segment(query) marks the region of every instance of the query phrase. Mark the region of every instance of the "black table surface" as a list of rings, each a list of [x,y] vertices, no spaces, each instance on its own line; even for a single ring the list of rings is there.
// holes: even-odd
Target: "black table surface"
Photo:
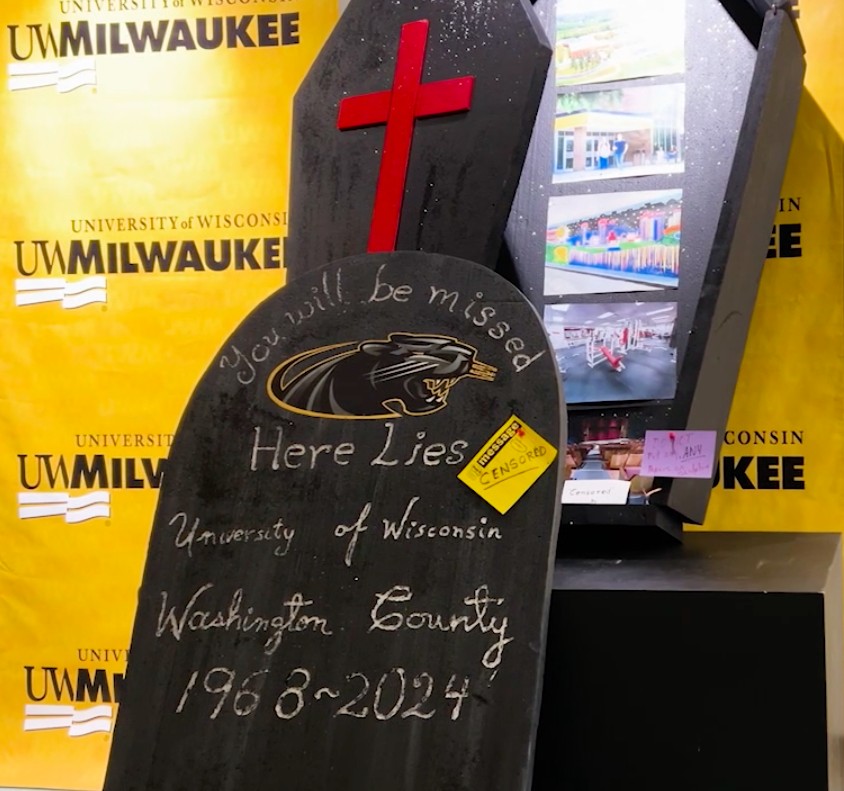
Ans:
[[[554,579],[554,591],[579,590],[651,590],[709,591],[822,592],[826,587],[830,569],[840,551],[841,533],[747,532],[686,532],[683,544],[601,557],[578,555],[558,558]]]

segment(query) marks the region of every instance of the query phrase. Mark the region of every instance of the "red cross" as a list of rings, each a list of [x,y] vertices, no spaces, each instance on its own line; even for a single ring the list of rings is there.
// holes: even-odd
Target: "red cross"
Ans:
[[[474,77],[469,76],[422,84],[421,80],[428,37],[429,23],[426,19],[402,25],[392,90],[344,98],[340,103],[337,124],[340,131],[386,123],[386,127],[367,252],[387,252],[395,249],[404,194],[412,139],[416,119],[468,110],[471,105]]]

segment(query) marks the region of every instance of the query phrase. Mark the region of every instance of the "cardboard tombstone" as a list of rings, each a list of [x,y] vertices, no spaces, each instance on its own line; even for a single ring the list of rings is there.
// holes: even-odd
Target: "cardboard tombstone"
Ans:
[[[208,791],[275,786],[293,791],[528,789],[539,706],[545,631],[560,505],[560,447],[564,414],[558,374],[541,318],[516,288],[492,271],[550,55],[526,3],[499,0],[477,4],[353,2],[297,97],[288,271],[298,276],[254,311],[225,344],[197,388],[178,429],[160,492],[105,787],[106,791]],[[387,141],[375,144],[366,124],[385,124]],[[444,113],[462,113],[462,129],[449,131]],[[419,251],[462,252],[480,263]]]
[[[274,787],[295,791],[343,791],[528,789],[540,696],[543,650],[560,499],[561,398],[554,360],[540,317],[514,287],[483,266],[448,257],[407,252],[349,258],[304,275],[263,302],[230,337],[200,382],[177,430],[155,518],[104,791],[206,791]]]

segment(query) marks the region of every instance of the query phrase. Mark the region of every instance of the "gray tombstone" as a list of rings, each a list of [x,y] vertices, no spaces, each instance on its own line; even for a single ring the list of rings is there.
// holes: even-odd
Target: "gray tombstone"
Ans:
[[[527,791],[540,698],[545,636],[560,503],[563,410],[553,354],[538,314],[514,287],[483,266],[448,257],[406,252],[341,260],[300,278],[264,301],[229,338],[197,387],[176,434],[158,503],[131,644],[125,689],[115,731],[104,791],[223,791],[270,788],[299,791]]]

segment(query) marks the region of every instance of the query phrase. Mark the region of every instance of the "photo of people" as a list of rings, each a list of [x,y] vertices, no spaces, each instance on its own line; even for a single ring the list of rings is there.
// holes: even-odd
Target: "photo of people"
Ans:
[[[644,445],[644,426],[638,426],[625,415],[614,412],[580,415],[576,413],[568,415],[568,440],[565,459],[565,480],[618,480],[631,482],[627,505],[645,505],[653,489],[654,479],[640,475]]]
[[[626,302],[607,304],[584,303],[545,305],[544,322],[554,348],[558,366],[563,376],[566,400],[568,404],[643,401],[673,398],[676,388],[676,330],[677,302]]]
[[[684,0],[557,0],[555,61],[557,86],[570,86],[684,72]]]
[[[557,98],[554,138],[553,182],[560,183],[660,174],[681,173],[684,169],[684,123],[685,87],[681,82],[576,93],[560,93]]]
[[[678,287],[679,277],[682,190],[654,190],[551,197],[549,204],[546,244],[545,295],[560,296],[580,294],[652,291]]]

